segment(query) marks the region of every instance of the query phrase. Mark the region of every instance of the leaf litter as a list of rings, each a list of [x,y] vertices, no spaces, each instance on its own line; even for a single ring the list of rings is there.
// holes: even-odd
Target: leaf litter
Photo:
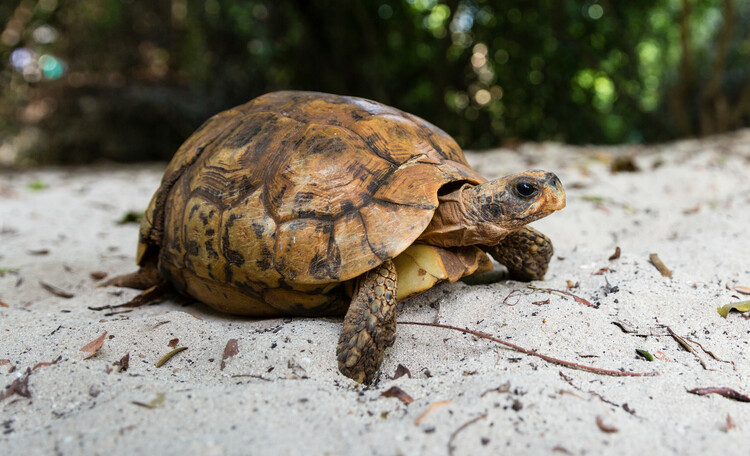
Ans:
[[[103,346],[107,333],[106,331],[98,337],[81,348],[80,350],[86,353],[83,359],[88,359],[95,355]]]
[[[222,359],[220,365],[220,370],[224,370],[226,366],[226,361],[239,353],[238,340],[236,339],[229,339],[226,344],[222,355]]]

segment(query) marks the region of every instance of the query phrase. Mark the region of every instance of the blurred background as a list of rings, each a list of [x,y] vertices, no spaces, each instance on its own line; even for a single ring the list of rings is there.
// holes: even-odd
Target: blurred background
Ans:
[[[5,166],[106,161],[168,160],[182,141],[210,115],[270,91],[282,89],[315,90],[370,98],[419,115],[450,133],[464,148],[512,147],[520,142],[550,140],[574,143],[652,142],[724,132],[750,125],[750,0],[504,0],[339,0],[2,0],[0,12],[0,164]]]

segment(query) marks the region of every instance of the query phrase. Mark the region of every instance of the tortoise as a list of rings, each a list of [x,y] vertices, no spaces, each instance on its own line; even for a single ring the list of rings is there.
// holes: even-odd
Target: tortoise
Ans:
[[[510,279],[543,280],[553,251],[550,239],[526,225],[565,206],[565,193],[559,179],[551,172],[531,170],[489,181],[470,168],[459,146],[447,133],[418,117],[367,99],[312,92],[282,91],[269,93],[209,118],[175,153],[141,221],[136,259],[140,270],[112,279],[107,284],[144,289],[167,280],[180,292],[225,313],[255,317],[344,315],[344,322],[337,349],[338,370],[358,382],[370,383],[377,373],[386,349],[395,341],[396,304],[437,284],[493,269],[487,253],[508,268]]]

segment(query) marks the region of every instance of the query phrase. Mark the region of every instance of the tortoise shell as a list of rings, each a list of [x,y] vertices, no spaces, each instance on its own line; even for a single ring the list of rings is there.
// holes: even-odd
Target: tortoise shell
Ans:
[[[181,291],[223,312],[255,316],[344,314],[349,302],[342,298],[342,284],[399,255],[417,239],[429,223],[438,204],[438,189],[451,182],[481,183],[487,181],[469,167],[459,146],[449,135],[428,122],[400,110],[365,99],[310,92],[285,91],[266,94],[240,106],[213,116],[182,145],[167,167],[161,185],[151,201],[141,224],[137,262],[158,261],[159,271]]]

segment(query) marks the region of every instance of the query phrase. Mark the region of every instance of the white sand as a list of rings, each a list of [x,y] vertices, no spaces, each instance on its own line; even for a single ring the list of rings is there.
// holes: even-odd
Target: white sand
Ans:
[[[5,454],[328,454],[447,454],[452,443],[455,454],[747,454],[750,449],[750,405],[721,397],[691,395],[685,390],[700,387],[729,387],[750,395],[750,321],[735,312],[724,320],[715,307],[748,298],[727,287],[750,285],[750,130],[727,136],[645,148],[576,148],[550,144],[522,146],[520,150],[467,155],[475,168],[490,178],[532,167],[556,171],[568,189],[568,208],[534,225],[552,238],[557,250],[546,280],[535,285],[565,290],[567,280],[580,283],[572,292],[599,306],[590,308],[571,299],[526,289],[526,284],[511,282],[469,286],[462,283],[442,285],[400,306],[400,319],[442,323],[476,329],[559,358],[608,369],[659,373],[645,378],[610,377],[560,367],[454,331],[401,325],[395,345],[388,350],[377,384],[361,388],[337,372],[334,351],[342,321],[338,319],[251,320],[216,314],[202,305],[169,302],[108,316],[87,307],[120,304],[138,292],[97,288],[88,273],[132,271],[138,225],[115,223],[127,210],[143,210],[161,177],[162,166],[51,169],[0,174],[0,268],[18,268],[0,278],[0,343],[0,392],[40,362],[60,361],[34,369],[27,380],[31,398],[14,395],[0,402],[0,453]],[[737,365],[715,361],[695,346],[708,369],[665,332],[665,325]],[[611,174],[607,162],[615,155],[634,155],[641,172]],[[189,348],[160,368],[154,367],[172,339]],[[106,331],[108,336],[98,354],[87,360],[80,348]],[[395,385],[415,399],[410,405],[380,395]],[[647,258],[655,252],[675,274],[671,279],[661,276]],[[238,339],[239,353],[219,367],[227,340]],[[70,299],[58,298],[40,286],[42,280],[76,295]],[[126,372],[107,371],[128,352],[131,362]],[[407,367],[413,376],[390,380],[399,363]],[[635,349],[644,349],[660,357],[651,363],[636,356]],[[150,410],[133,402],[149,402],[164,394],[164,403]],[[614,322],[624,322],[648,337],[624,333]],[[502,304],[512,290],[523,290],[514,306]],[[48,188],[32,192],[28,185],[37,180]],[[609,262],[616,245],[622,248],[622,257]]]

